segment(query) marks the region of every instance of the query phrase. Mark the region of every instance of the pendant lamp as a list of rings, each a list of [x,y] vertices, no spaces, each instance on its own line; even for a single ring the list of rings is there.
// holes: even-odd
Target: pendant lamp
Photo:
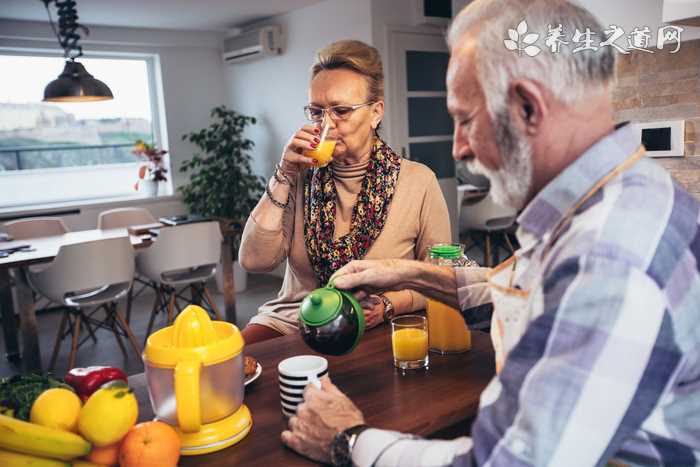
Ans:
[[[86,35],[90,34],[88,28],[78,23],[77,6],[75,0],[41,0],[46,7],[50,23],[60,45],[63,49],[66,60],[63,72],[45,87],[43,100],[49,102],[84,102],[108,100],[113,99],[113,94],[107,85],[101,81],[93,77],[77,59],[83,55],[82,46],[78,45],[81,36],[78,31],[82,30]],[[56,5],[58,16],[58,31],[51,17],[49,6],[52,2]]]

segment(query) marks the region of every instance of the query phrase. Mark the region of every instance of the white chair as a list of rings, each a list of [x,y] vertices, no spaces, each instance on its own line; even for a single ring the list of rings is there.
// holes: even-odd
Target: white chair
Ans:
[[[38,217],[9,221],[2,226],[8,234],[16,240],[29,240],[35,238],[42,237],[62,235],[70,231],[62,219],[58,217]],[[52,302],[36,290],[32,290],[36,310],[46,310],[52,307]],[[27,268],[32,271],[39,271],[45,268],[45,265],[34,265]]]
[[[169,325],[173,320],[175,307],[180,308],[176,301],[177,297],[186,300],[182,295],[184,289],[189,287],[192,291],[194,301],[204,298],[213,312],[217,320],[222,320],[221,315],[205,284],[207,280],[214,276],[221,254],[222,237],[218,222],[201,222],[162,228],[153,245],[143,250],[137,257],[137,266],[140,272],[156,284],[156,296],[146,335],[150,335],[156,315],[163,310],[167,310],[167,320]],[[177,286],[184,286],[181,291],[177,291]],[[194,297],[197,293],[201,297]]]
[[[102,212],[98,217],[97,228],[103,230],[121,228],[127,228],[131,226],[154,224],[158,222],[151,212],[144,208],[126,207],[128,208],[117,208]],[[126,301],[126,322],[130,324],[133,299],[143,293],[147,288],[151,288],[151,283],[140,278],[139,270],[133,280],[140,285],[137,289],[136,285],[130,289]]]
[[[127,337],[138,359],[140,355],[140,349],[129,326],[117,310],[116,301],[126,295],[131,285],[134,272],[134,253],[129,236],[66,245],[62,246],[51,264],[39,272],[28,271],[29,282],[44,295],[66,307],[57,333],[50,365],[50,369],[54,368],[60,344],[65,337],[70,334],[72,338],[69,360],[69,369],[74,367],[77,350],[86,340],[80,341],[81,324],[84,324],[94,340],[94,333],[91,325],[111,330],[125,357],[127,356],[121,337]],[[93,317],[101,309],[105,309],[105,318],[100,320]],[[97,307],[88,313],[84,311],[85,307]]]
[[[16,240],[24,240],[42,237],[66,234],[69,230],[61,218],[55,217],[40,217],[36,218],[21,219],[7,222],[3,226],[7,233]]]
[[[119,208],[106,211],[99,214],[97,228],[102,230],[120,228],[127,228],[130,226],[152,224],[158,222],[154,216],[147,209],[141,208],[128,207],[126,208]]]
[[[467,196],[468,191],[460,190],[460,213],[459,217],[460,235],[469,233],[476,242],[475,236],[483,237],[485,267],[491,267],[499,262],[499,247],[505,246],[513,255],[514,249],[508,231],[513,227],[518,213],[513,209],[496,204],[489,192],[482,198],[471,198]]]

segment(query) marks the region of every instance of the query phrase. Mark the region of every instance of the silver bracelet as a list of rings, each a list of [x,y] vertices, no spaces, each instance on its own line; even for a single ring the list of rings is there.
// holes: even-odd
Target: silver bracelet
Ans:
[[[286,203],[282,203],[274,199],[268,183],[265,187],[265,192],[272,204],[281,209],[286,209],[289,204],[291,198],[291,194],[288,193],[288,197],[287,198]]]
[[[292,186],[294,185],[291,180],[284,172],[279,163],[278,162],[275,166],[275,170],[273,174],[273,175],[275,179],[278,183],[284,184]]]

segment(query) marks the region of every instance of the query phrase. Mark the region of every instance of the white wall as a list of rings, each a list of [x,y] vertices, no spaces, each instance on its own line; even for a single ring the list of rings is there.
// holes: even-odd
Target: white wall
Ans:
[[[283,147],[294,132],[306,123],[302,107],[308,103],[308,88],[310,73],[316,50],[337,40],[352,39],[371,42],[370,0],[327,0],[327,1],[271,18],[264,23],[281,25],[285,42],[283,54],[226,66],[225,74],[231,107],[238,112],[255,117],[259,120],[249,131],[248,136],[255,141],[254,158],[254,170],[264,176],[269,176],[274,166],[280,159]]]
[[[655,41],[657,29],[663,25],[662,16],[663,0],[572,0],[580,5],[585,7],[601,21],[604,26],[616,24],[623,28],[628,34],[636,27],[642,28],[647,25],[652,33],[652,37]],[[683,25],[685,29],[681,36],[682,41],[700,38],[700,29]]]
[[[164,119],[161,123],[163,146],[171,152],[171,174],[175,189],[187,180],[177,170],[182,161],[191,157],[193,146],[180,140],[183,133],[206,127],[209,122],[209,111],[215,106],[228,103],[222,63],[219,50],[219,34],[208,32],[188,32],[135,28],[124,28],[95,26],[90,28],[90,36],[80,41],[87,56],[91,52],[110,52],[156,54],[159,58],[159,77],[162,84],[159,97],[164,108]],[[47,23],[37,22],[0,20],[0,47],[46,50],[57,50],[59,47]],[[165,202],[173,215],[183,211],[184,206],[168,198]],[[89,218],[71,220],[77,225],[94,225],[95,219]],[[154,200],[153,211],[161,211]],[[101,207],[110,207],[102,202]]]

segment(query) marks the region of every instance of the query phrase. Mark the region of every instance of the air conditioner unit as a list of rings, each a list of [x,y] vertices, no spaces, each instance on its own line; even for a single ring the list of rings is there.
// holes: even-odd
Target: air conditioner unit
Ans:
[[[280,54],[282,50],[281,39],[281,30],[279,26],[264,26],[246,32],[225,38],[223,42],[223,51],[222,55],[224,63],[235,63],[254,58]]]

